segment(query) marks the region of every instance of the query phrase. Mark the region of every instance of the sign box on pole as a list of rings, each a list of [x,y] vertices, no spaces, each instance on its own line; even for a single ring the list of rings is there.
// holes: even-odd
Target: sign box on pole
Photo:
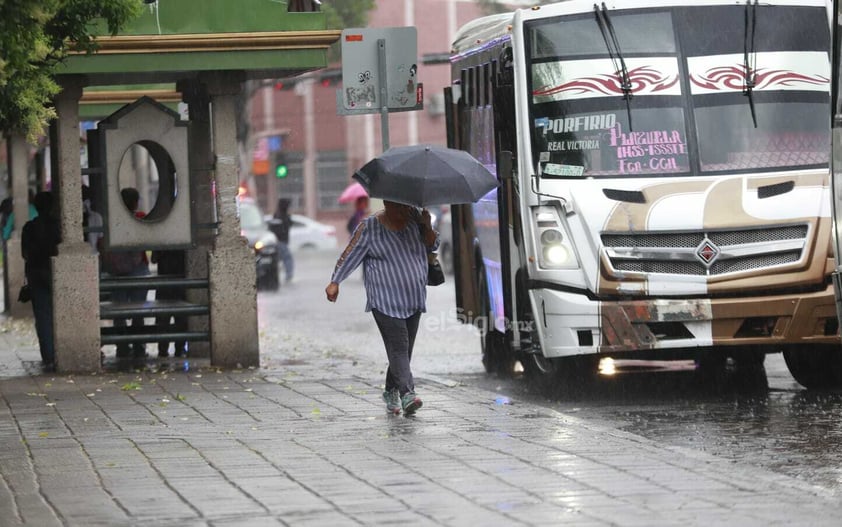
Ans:
[[[417,31],[415,27],[394,27],[392,28],[347,28],[342,31],[341,41],[342,57],[342,76],[343,90],[341,99],[344,109],[356,113],[372,113],[379,112],[383,105],[380,92],[381,84],[385,81],[387,88],[387,100],[385,106],[391,111],[404,111],[418,109],[423,102],[423,90],[417,79]],[[379,51],[378,40],[385,40],[386,70],[386,79],[380,79]]]

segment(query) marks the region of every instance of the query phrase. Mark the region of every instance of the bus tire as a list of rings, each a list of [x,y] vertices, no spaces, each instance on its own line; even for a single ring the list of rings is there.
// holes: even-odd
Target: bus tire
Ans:
[[[536,353],[525,353],[520,360],[526,377],[530,385],[535,386],[542,394],[552,390],[556,384],[563,382],[561,373],[562,367],[560,363],[560,359],[548,359],[538,352]]]
[[[784,360],[791,374],[799,384],[809,389],[837,389],[842,387],[842,349],[837,345],[814,345],[805,350],[806,346],[783,350]]]

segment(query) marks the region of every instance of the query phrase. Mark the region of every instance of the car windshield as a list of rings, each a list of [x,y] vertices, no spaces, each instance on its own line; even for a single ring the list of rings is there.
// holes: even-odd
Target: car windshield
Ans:
[[[259,209],[255,204],[247,202],[240,202],[240,221],[242,229],[258,229],[262,227],[264,222],[263,221],[261,213]]]
[[[760,169],[796,169],[826,166],[829,158],[829,69],[826,13],[820,8],[760,5],[748,10],[745,6],[712,6],[649,10],[645,13],[616,10],[607,12],[624,60],[608,54],[610,35],[593,14],[528,22],[526,34],[528,58],[533,161],[539,174],[545,177],[578,177],[654,175],[664,176],[727,171],[756,171]],[[756,23],[751,48],[746,53],[746,15]],[[746,91],[746,64],[753,73],[754,87]]]

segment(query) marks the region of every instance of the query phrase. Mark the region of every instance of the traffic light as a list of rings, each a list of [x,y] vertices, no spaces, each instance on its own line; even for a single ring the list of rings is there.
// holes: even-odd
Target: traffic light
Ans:
[[[276,178],[281,179],[286,178],[288,174],[288,165],[285,154],[279,152],[276,154],[275,161],[275,174]]]

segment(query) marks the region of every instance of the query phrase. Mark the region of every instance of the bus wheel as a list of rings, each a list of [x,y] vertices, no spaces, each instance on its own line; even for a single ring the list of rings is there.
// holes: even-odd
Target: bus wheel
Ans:
[[[789,371],[798,383],[809,389],[832,389],[842,387],[842,349],[836,345],[816,345],[809,348],[803,347],[784,350],[783,355]]]
[[[533,353],[525,353],[521,358],[521,364],[524,370],[524,373],[530,384],[535,386],[542,392],[546,392],[552,389],[554,385],[561,380],[561,368],[559,363],[560,359],[552,359],[544,357],[540,352]]]

